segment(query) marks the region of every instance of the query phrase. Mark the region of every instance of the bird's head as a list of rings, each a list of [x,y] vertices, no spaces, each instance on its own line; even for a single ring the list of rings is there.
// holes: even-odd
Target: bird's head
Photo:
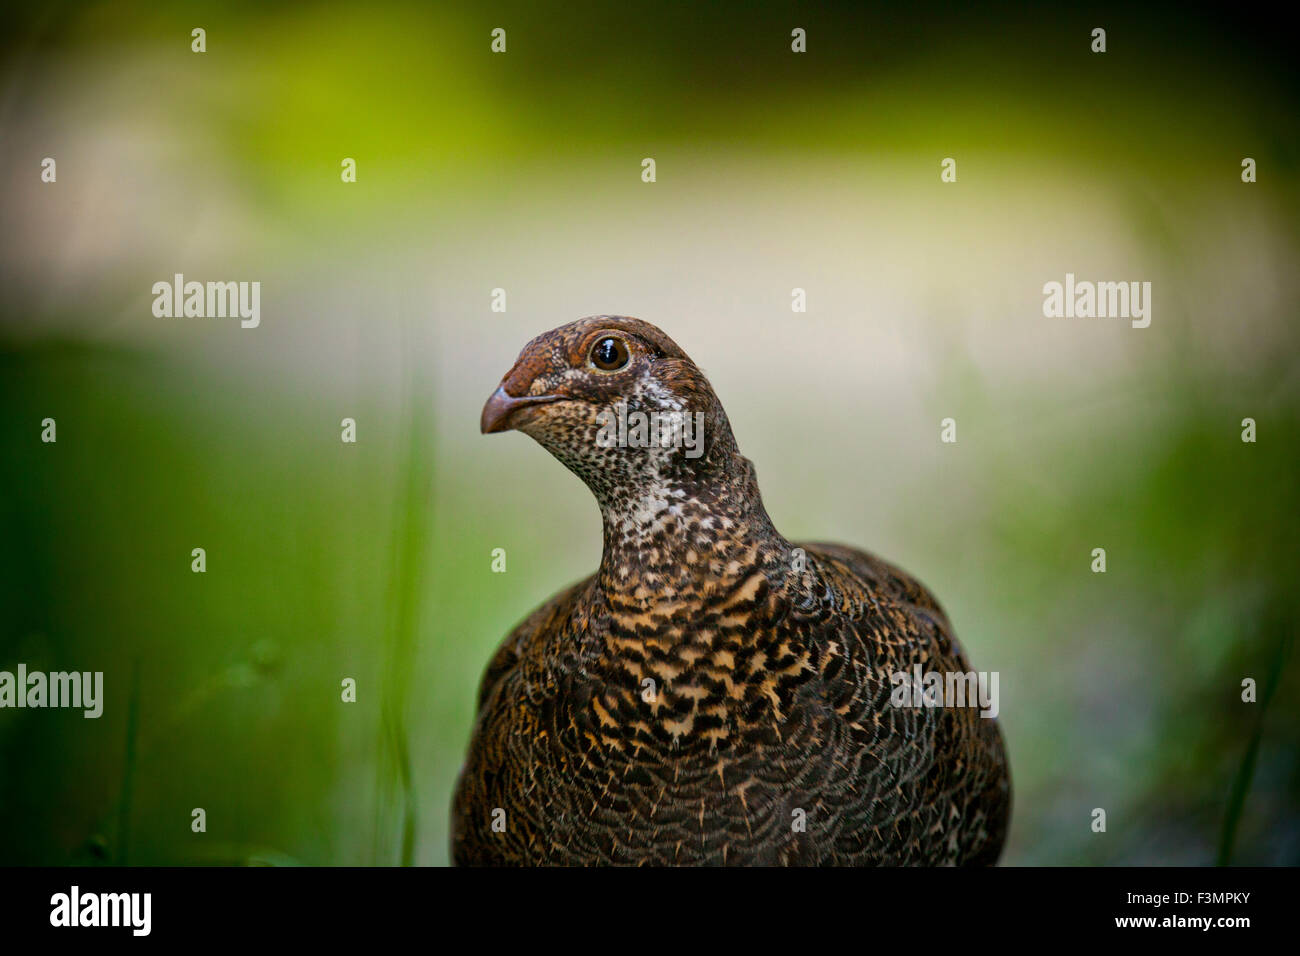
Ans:
[[[731,467],[736,450],[727,419],[705,376],[680,347],[658,328],[639,319],[617,316],[592,316],[563,325],[530,341],[483,408],[480,430],[489,433],[515,429],[531,436],[585,481],[603,505],[635,488],[698,485]]]

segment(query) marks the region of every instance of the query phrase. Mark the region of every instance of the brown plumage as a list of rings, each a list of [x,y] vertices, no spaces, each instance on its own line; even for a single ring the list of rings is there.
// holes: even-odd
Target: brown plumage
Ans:
[[[533,437],[588,484],[602,509],[604,546],[599,571],[538,608],[506,638],[482,678],[474,733],[453,805],[453,860],[459,864],[992,864],[1002,848],[1010,809],[1009,775],[999,729],[974,706],[908,707],[891,703],[897,673],[971,671],[939,604],[920,583],[875,556],[836,544],[791,544],[776,531],[764,509],[751,463],[739,454],[724,411],[703,374],[671,339],[648,322],[597,315],[560,327],[529,342],[484,409],[482,431],[517,429]],[[702,443],[630,448],[603,440],[601,412],[624,405],[627,412],[702,413]]]

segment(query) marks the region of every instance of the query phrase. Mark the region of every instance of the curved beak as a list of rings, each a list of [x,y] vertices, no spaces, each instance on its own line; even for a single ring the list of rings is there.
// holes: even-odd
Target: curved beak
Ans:
[[[484,405],[481,415],[480,423],[481,433],[486,434],[508,430],[514,427],[511,419],[519,410],[560,400],[561,396],[551,395],[514,397],[506,393],[503,386],[498,386]]]

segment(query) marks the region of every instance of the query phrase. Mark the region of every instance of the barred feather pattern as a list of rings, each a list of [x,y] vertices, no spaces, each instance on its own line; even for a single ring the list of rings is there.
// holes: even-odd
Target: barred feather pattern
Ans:
[[[729,424],[704,376],[662,332],[638,320],[602,315],[570,324],[530,343],[504,384],[525,364],[511,394],[573,394],[520,426],[589,483],[604,518],[604,548],[599,571],[540,606],[505,639],[482,680],[472,741],[453,802],[453,861],[462,865],[980,865],[995,863],[1005,838],[1011,802],[1010,774],[998,725],[973,706],[899,707],[891,703],[894,673],[971,671],[943,610],[928,590],[897,568],[863,551],[830,544],[791,544],[776,531],[763,507],[753,466],[737,452]],[[707,453],[694,463],[672,453],[632,458],[640,449],[594,447],[591,408],[611,401],[610,387],[633,406],[706,408],[709,434]],[[636,376],[586,387],[573,372],[593,336],[614,330],[628,336],[642,360]]]

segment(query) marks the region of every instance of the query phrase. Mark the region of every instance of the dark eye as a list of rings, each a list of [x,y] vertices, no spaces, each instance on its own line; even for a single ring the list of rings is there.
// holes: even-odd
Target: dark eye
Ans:
[[[591,351],[590,360],[596,368],[606,371],[612,371],[622,368],[628,363],[630,356],[625,342],[618,338],[610,336],[602,338],[596,342]]]

